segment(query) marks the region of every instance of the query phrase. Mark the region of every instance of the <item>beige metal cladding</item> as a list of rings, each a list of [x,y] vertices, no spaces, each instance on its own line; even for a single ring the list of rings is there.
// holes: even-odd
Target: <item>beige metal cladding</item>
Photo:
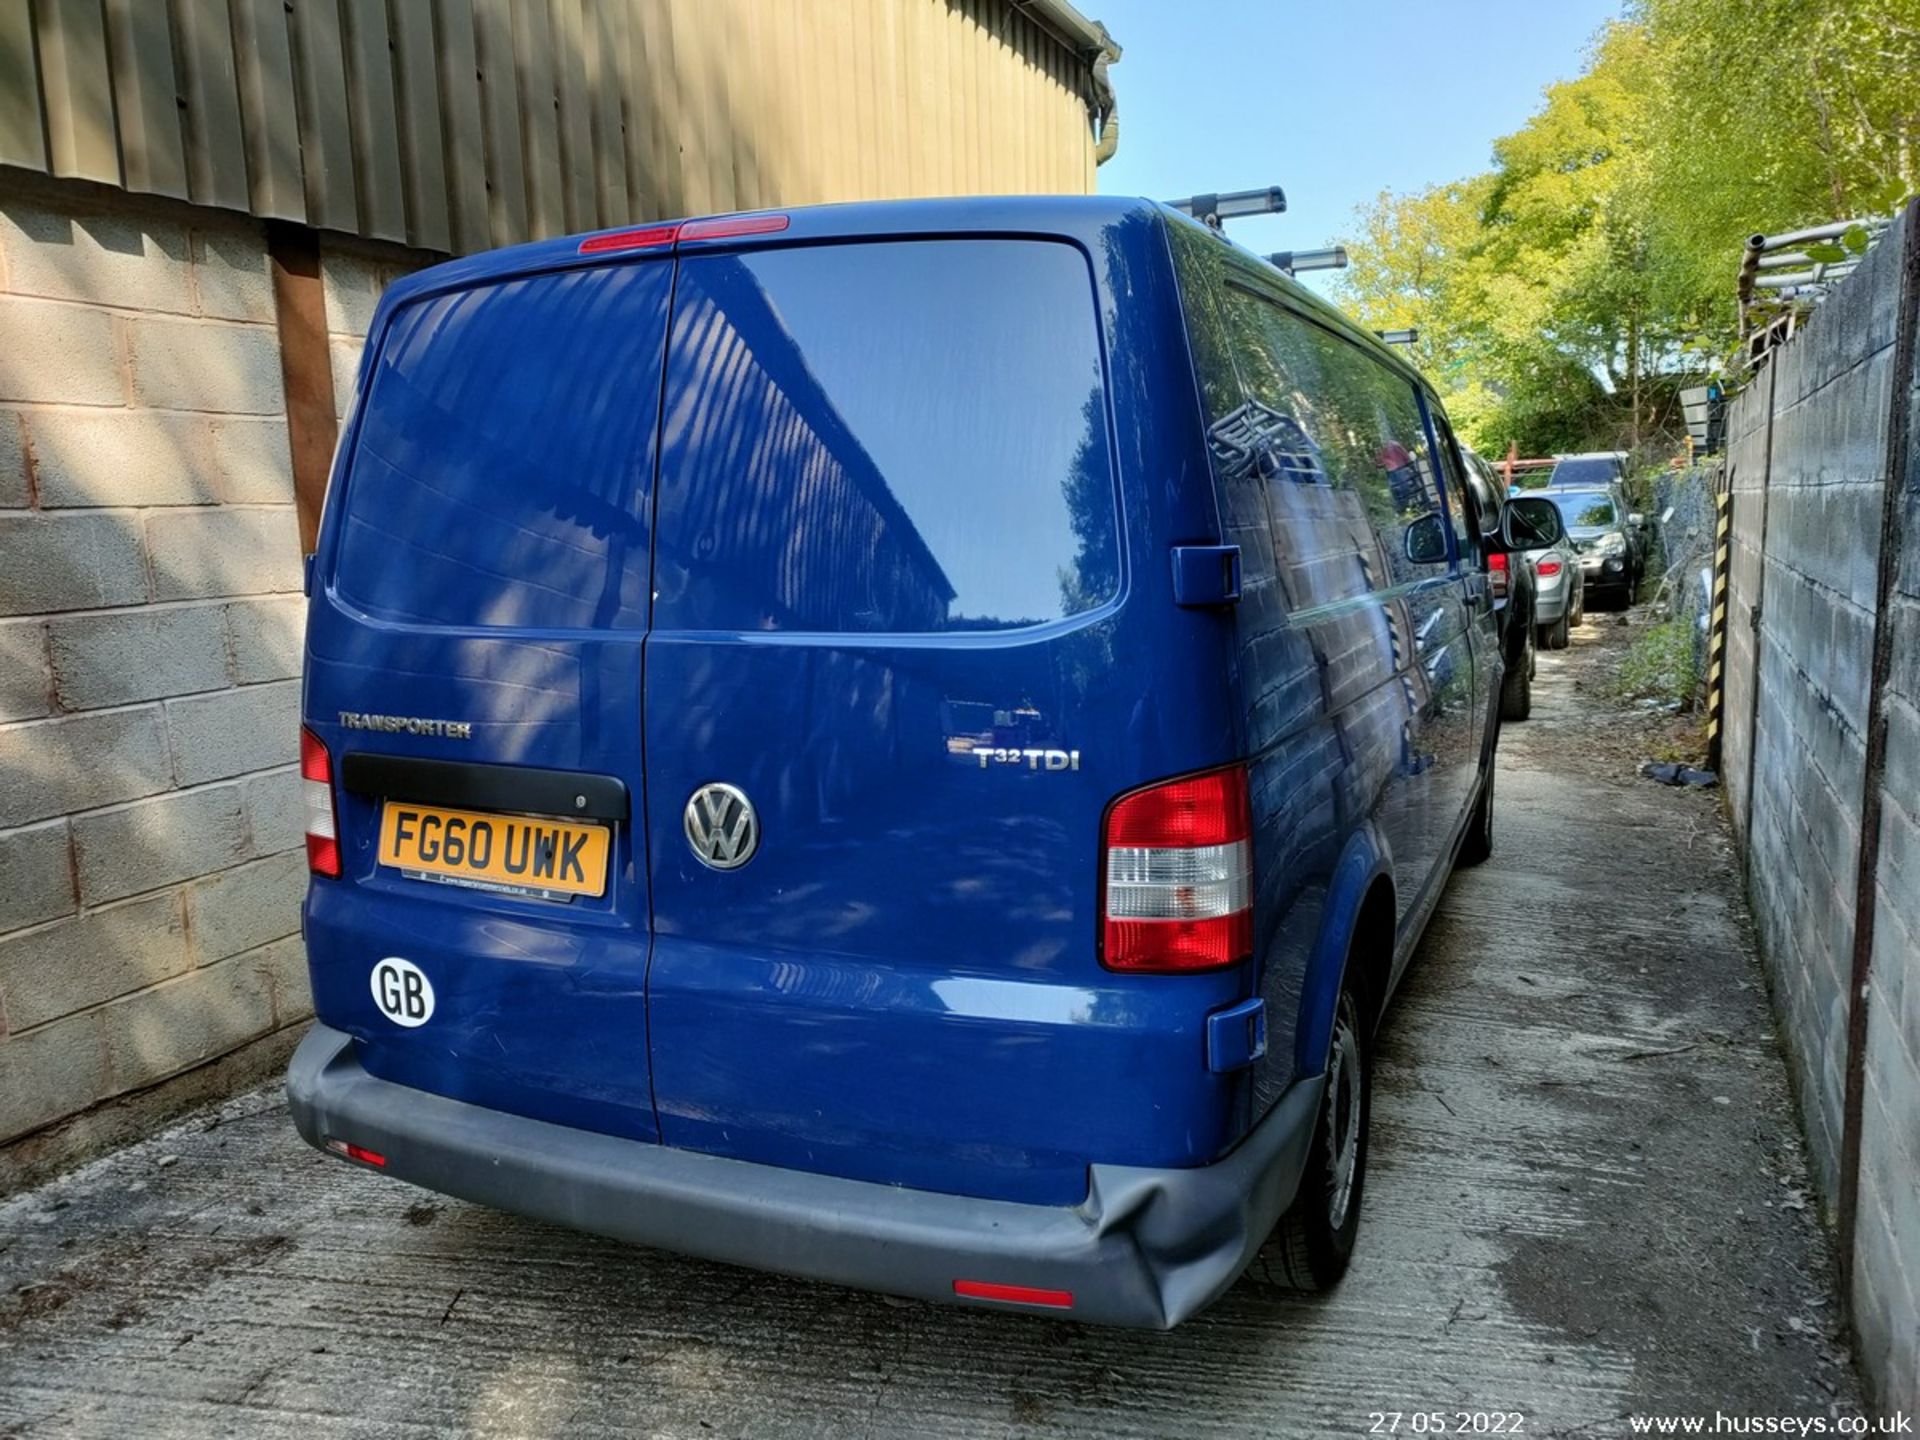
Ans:
[[[1092,190],[1099,126],[1115,134],[1103,60],[1119,56],[1109,36],[1063,0],[0,0],[0,164],[436,250],[457,252],[642,219],[857,198]]]

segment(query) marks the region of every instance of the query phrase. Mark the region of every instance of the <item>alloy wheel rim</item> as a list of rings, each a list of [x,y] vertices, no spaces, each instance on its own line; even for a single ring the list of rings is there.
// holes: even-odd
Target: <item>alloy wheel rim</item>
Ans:
[[[1344,1013],[1337,1020],[1331,1048],[1325,1103],[1327,1140],[1329,1152],[1328,1181],[1328,1217],[1331,1228],[1338,1232],[1346,1223],[1358,1170],[1362,1095],[1358,1037]]]

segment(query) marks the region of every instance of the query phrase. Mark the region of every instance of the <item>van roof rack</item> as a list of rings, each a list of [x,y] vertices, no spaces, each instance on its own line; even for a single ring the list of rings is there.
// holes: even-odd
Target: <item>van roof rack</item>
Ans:
[[[1349,261],[1347,252],[1343,246],[1333,246],[1326,249],[1276,252],[1267,256],[1268,262],[1289,276],[1304,271],[1347,268]]]
[[[1224,220],[1259,214],[1282,213],[1288,208],[1282,187],[1275,185],[1263,188],[1223,193],[1204,193],[1165,202],[1172,208],[1181,210],[1214,229],[1220,229]]]

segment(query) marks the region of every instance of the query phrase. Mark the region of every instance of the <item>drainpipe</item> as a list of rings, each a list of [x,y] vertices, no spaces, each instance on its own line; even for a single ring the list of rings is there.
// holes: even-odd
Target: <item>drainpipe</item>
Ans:
[[[1096,59],[1093,69],[1096,120],[1098,126],[1094,159],[1097,165],[1106,163],[1116,153],[1119,140],[1119,127],[1117,99],[1108,78],[1109,53],[1104,52]]]
[[[1087,19],[1067,0],[1008,0],[1013,7],[1036,20],[1071,49],[1083,63],[1092,62],[1092,93],[1087,104],[1095,124],[1095,164],[1104,163],[1117,151],[1119,136],[1116,99],[1108,74],[1108,66],[1121,58],[1122,50],[1103,24]]]

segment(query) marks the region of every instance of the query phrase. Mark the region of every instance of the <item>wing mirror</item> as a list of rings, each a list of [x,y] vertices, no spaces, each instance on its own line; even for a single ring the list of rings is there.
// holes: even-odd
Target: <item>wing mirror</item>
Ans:
[[[1501,522],[1501,541],[1509,552],[1548,548],[1557,544],[1566,536],[1564,521],[1558,506],[1551,500],[1531,497],[1510,499],[1503,507]]]
[[[1445,564],[1448,559],[1447,539],[1445,522],[1438,514],[1428,513],[1409,523],[1405,529],[1403,539],[1407,559],[1415,564]]]

